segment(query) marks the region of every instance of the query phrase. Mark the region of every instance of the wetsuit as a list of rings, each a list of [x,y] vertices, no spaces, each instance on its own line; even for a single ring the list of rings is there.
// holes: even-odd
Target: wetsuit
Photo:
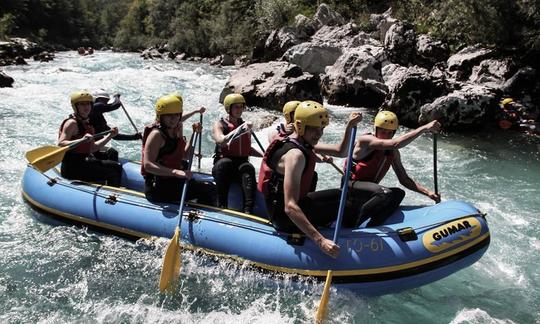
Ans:
[[[145,179],[145,195],[148,200],[154,202],[164,202],[177,203],[181,200],[181,195],[184,185],[186,179],[182,179],[170,176],[161,176],[155,175],[146,171],[143,164],[141,164],[141,173]],[[176,138],[170,137],[167,133],[158,123],[145,126],[143,138],[142,157],[144,162],[144,152],[146,141],[152,130],[157,129],[165,142],[164,146],[160,148],[156,161],[157,163],[169,168],[184,170],[186,164],[184,160],[186,142],[184,138]],[[213,200],[213,194],[215,191],[213,184],[194,181],[190,179],[186,200],[197,199],[199,203],[210,205]]]
[[[89,122],[94,128],[97,134],[98,133],[112,129],[111,128],[102,114],[116,110],[122,106],[120,102],[116,97],[114,102],[110,104],[103,102],[97,101],[93,104],[92,109],[89,115]],[[101,159],[106,159],[118,161],[118,151],[113,148],[109,147],[94,153],[94,157]],[[124,134],[118,133],[114,138],[114,140],[123,141],[137,140],[142,139],[138,133],[134,134]]]
[[[292,149],[300,149],[304,155],[306,164],[302,174],[300,186],[300,192],[298,204],[311,224],[315,226],[321,226],[328,225],[336,219],[339,207],[339,202],[341,195],[341,190],[337,189],[332,189],[310,192],[316,160],[316,157],[311,146],[303,145],[295,139],[289,138],[276,140],[270,144],[265,153],[261,167],[259,178],[258,189],[264,194],[266,201],[266,205],[273,224],[278,230],[291,233],[297,233],[301,232],[285,212],[284,199],[284,176],[276,171],[276,167],[282,156]],[[350,218],[355,213],[346,213],[344,216],[344,226],[353,222]]]
[[[348,196],[348,207],[360,211],[353,226],[358,226],[368,219],[371,218],[367,225],[368,227],[381,225],[393,212],[399,205],[404,198],[405,192],[399,188],[388,188],[378,184],[386,174],[392,164],[394,157],[394,151],[390,150],[375,150],[361,160],[353,160],[353,167],[349,183],[350,193]]]
[[[251,132],[245,132],[236,139],[227,147],[216,144],[215,151],[214,165],[212,171],[217,187],[217,206],[223,208],[227,208],[228,204],[228,196],[230,184],[234,181],[240,182],[243,194],[243,211],[246,213],[252,213],[254,206],[256,189],[255,170],[253,166],[249,161],[249,157],[251,150]],[[223,134],[226,135],[233,131],[240,125],[244,123],[243,119],[239,119],[238,124],[234,125],[224,118],[219,119],[223,127]]]
[[[118,162],[110,160],[103,160],[95,158],[91,151],[92,144],[89,142],[81,144],[74,149],[66,152],[63,159],[61,167],[61,173],[64,178],[93,182],[104,182],[110,186],[120,186],[122,171],[122,166]],[[94,128],[87,121],[83,121],[75,117],[75,115],[71,115],[63,121],[60,127],[59,136],[62,132],[65,124],[68,120],[73,119],[77,122],[78,133],[68,140],[74,140],[82,138],[86,134],[95,134]]]

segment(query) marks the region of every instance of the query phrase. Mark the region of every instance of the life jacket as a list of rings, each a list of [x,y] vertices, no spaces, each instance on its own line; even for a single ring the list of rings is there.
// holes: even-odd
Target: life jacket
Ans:
[[[356,181],[367,181],[377,183],[381,181],[389,169],[394,159],[394,151],[390,150],[375,150],[361,160],[353,160],[353,167],[351,171],[351,180]]]
[[[74,140],[83,138],[85,134],[89,134],[94,135],[95,133],[94,129],[88,121],[83,121],[77,118],[74,114],[70,114],[67,118],[62,121],[59,131],[58,139],[63,131],[63,129],[65,124],[68,120],[72,119],[76,121],[78,129],[78,133],[68,140]],[[80,144],[68,153],[83,154],[88,155],[92,153],[92,148],[93,144],[91,141]]]
[[[184,138],[171,138],[164,129],[157,121],[153,123],[145,126],[143,133],[142,150],[142,161],[144,161],[144,155],[146,141],[152,130],[157,129],[165,141],[164,146],[160,148],[157,158],[157,163],[163,166],[173,169],[178,169],[182,167],[182,162],[185,152],[185,148],[186,142]],[[141,165],[141,174],[146,177],[147,173],[144,167],[144,162]]]
[[[303,145],[296,139],[286,137],[283,139],[277,139],[272,142],[267,149],[264,155],[259,173],[258,184],[258,190],[268,198],[269,188],[276,185],[281,186],[280,190],[283,190],[283,176],[276,171],[275,172],[276,165],[271,165],[271,160],[277,161],[291,149],[297,148],[301,150],[306,159],[306,164],[303,171],[300,186],[300,198],[305,197],[310,190],[314,173],[316,161],[316,156],[312,149]],[[273,156],[280,148],[282,152],[282,155],[278,157]]]
[[[251,150],[251,132],[245,132],[236,139],[231,142],[229,146],[223,146],[216,144],[215,149],[215,154],[216,158],[229,157],[249,157]],[[226,135],[235,130],[239,126],[245,122],[241,118],[236,126],[224,118],[221,118],[220,121],[223,126],[223,134]]]

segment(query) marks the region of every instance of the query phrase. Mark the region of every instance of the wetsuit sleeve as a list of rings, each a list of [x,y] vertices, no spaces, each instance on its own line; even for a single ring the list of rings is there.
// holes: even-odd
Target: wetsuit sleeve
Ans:
[[[95,102],[92,108],[93,109],[95,113],[104,113],[113,111],[118,109],[121,105],[119,100],[114,100],[116,101],[111,104],[108,104],[100,102]]]
[[[135,134],[120,134],[120,133],[114,137],[114,140],[121,141],[141,140],[141,135],[137,133]]]

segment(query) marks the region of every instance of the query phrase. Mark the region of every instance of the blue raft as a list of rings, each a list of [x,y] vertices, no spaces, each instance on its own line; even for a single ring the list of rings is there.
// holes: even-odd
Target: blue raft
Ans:
[[[223,209],[189,202],[184,210],[181,228],[181,240],[186,247],[205,252],[231,257],[267,271],[313,277],[324,280],[329,269],[333,269],[333,284],[339,288],[346,288],[364,295],[379,295],[421,286],[445,277],[476,262],[487,250],[490,240],[490,232],[485,218],[476,208],[463,201],[449,201],[430,206],[401,206],[382,226],[371,228],[345,228],[341,230],[338,243],[341,249],[338,259],[333,259],[322,253],[312,241],[299,236],[276,231],[267,219],[263,199],[259,194],[254,215],[249,215],[230,209]],[[25,171],[22,182],[22,193],[25,200],[33,207],[64,219],[133,238],[172,237],[178,221],[178,204],[154,204],[147,201],[143,195],[144,181],[139,172],[140,164],[123,160],[122,188],[116,188],[62,178],[57,169],[52,169],[43,174],[29,165]],[[236,197],[242,197],[239,188],[232,187],[229,199],[231,208],[239,207]],[[214,181],[211,176],[197,172],[194,177],[198,181]],[[322,228],[321,233],[328,238],[333,238],[334,228]]]

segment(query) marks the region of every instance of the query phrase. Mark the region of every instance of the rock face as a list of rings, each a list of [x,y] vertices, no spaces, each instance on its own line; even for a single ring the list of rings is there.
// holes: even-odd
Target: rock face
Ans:
[[[241,93],[246,99],[248,106],[258,106],[280,111],[286,102],[292,100],[314,100],[322,102],[322,98],[319,85],[319,81],[317,77],[311,74],[303,72],[301,68],[296,65],[285,62],[274,62],[252,64],[238,70],[230,77],[225,87],[220,96],[220,103],[227,94],[234,93]]]
[[[0,87],[12,87],[14,80],[13,78],[7,75],[0,71]]]
[[[489,49],[484,48],[480,45],[476,45],[474,46],[470,46],[463,49],[457,53],[451,56],[447,61],[447,70],[458,80],[466,80],[470,75],[474,66],[477,65],[484,60],[489,59],[493,55],[493,51]]]
[[[411,25],[399,22],[392,25],[387,32],[384,41],[384,46],[391,61],[403,65],[407,65],[414,60],[416,44],[416,35]]]
[[[351,104],[355,106],[370,107],[374,108],[380,106],[384,100],[388,88],[384,85],[381,73],[381,63],[384,59],[382,49],[367,45],[358,48],[352,49],[342,55],[334,65],[326,69],[326,73],[322,80],[322,88],[323,92],[328,98],[328,103],[332,104],[345,105]]]
[[[27,39],[21,38],[12,38],[8,41],[0,41],[0,66],[13,64],[22,65],[27,65],[25,59],[44,51],[44,48],[36,43],[28,41]]]
[[[326,66],[333,65],[342,53],[341,48],[325,45],[318,45],[308,42],[291,47],[283,56],[283,59],[293,64],[300,66],[302,70],[314,74],[324,73]]]

